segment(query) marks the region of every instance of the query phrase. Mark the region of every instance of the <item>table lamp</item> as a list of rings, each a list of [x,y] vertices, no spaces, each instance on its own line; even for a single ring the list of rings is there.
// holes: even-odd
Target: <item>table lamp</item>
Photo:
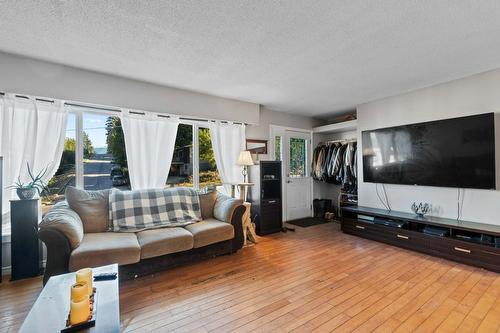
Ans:
[[[251,155],[250,151],[245,150],[240,152],[239,157],[237,163],[238,165],[243,166],[243,170],[242,173],[244,177],[244,183],[248,182],[247,181],[247,170],[248,166],[253,165],[254,165]]]

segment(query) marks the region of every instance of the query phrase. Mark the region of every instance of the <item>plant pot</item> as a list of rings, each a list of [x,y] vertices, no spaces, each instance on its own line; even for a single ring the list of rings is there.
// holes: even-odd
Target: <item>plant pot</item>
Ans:
[[[34,188],[20,188],[16,189],[17,196],[22,200],[27,200],[31,199],[35,196],[36,192],[36,189]]]

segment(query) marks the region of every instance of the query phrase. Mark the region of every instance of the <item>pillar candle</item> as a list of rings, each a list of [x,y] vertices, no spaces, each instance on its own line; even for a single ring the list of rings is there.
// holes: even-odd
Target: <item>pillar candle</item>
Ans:
[[[88,298],[88,287],[86,282],[80,282],[73,284],[71,287],[71,300],[74,301],[79,301],[81,300],[87,296]]]
[[[88,295],[91,296],[93,292],[93,288],[92,279],[93,279],[92,274],[92,270],[89,268],[85,268],[78,270],[76,273],[76,282],[85,282],[87,283],[88,291]]]
[[[90,309],[89,296],[85,294],[84,298],[79,301],[75,301],[73,300],[71,301],[70,312],[70,321],[71,325],[74,325],[82,322],[87,321],[90,315]]]

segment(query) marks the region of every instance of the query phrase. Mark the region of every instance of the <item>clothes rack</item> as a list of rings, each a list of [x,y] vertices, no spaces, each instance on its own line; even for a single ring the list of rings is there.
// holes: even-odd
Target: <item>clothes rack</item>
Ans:
[[[357,142],[357,139],[355,138],[351,138],[353,139],[344,139],[330,140],[318,143],[318,146],[323,144],[324,145],[332,144],[337,143],[346,143]]]

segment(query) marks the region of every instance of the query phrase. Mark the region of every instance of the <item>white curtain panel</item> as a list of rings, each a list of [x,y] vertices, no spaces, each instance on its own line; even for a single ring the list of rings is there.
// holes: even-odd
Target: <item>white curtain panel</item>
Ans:
[[[122,117],[122,123],[124,134],[130,180],[132,189],[164,188],[169,173],[174,151],[179,119],[172,117],[168,118],[148,113],[144,115],[135,114],[128,111],[124,111]]]
[[[243,183],[242,166],[236,165],[240,151],[245,150],[245,125],[239,124],[216,122],[209,122],[210,135],[218,171],[224,186],[225,193],[230,195],[231,184]]]
[[[0,154],[4,159],[4,165],[3,182],[4,186],[3,207],[3,215],[9,211],[8,200],[18,198],[14,190],[4,188],[13,184],[19,177],[22,182],[30,181],[29,175],[27,171],[28,162],[32,171],[35,175],[46,168],[48,169],[42,180],[47,183],[58,169],[64,146],[67,117],[67,111],[62,101],[47,102],[43,101],[38,101],[33,98],[25,99],[19,98],[9,94],[0,98]]]

